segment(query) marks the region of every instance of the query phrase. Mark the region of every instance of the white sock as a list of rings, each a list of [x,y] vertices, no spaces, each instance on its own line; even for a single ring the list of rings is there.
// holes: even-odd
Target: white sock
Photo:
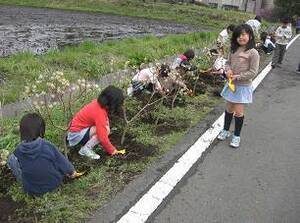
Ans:
[[[85,148],[92,149],[94,149],[92,148],[99,144],[99,142],[100,142],[96,136],[94,136],[91,138],[90,139],[83,147]]]

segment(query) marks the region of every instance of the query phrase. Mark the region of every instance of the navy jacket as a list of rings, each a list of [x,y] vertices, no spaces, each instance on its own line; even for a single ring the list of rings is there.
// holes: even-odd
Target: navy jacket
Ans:
[[[14,153],[18,159],[22,173],[22,182],[24,191],[29,194],[33,194],[40,195],[47,192],[51,191],[55,189],[62,183],[63,179],[66,174],[72,174],[74,170],[73,165],[58,150],[55,146],[42,138],[39,138],[31,142],[23,142],[19,144]]]

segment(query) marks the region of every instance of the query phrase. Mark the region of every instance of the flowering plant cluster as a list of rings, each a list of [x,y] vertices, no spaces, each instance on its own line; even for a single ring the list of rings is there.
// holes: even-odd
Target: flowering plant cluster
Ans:
[[[0,149],[0,166],[5,166],[7,164],[7,160],[9,155],[9,151],[5,149]]]
[[[100,91],[99,85],[89,82],[84,79],[80,79],[75,82],[71,84],[69,80],[66,78],[64,72],[56,71],[52,73],[42,74],[36,79],[34,83],[29,85],[25,86],[25,90],[23,96],[24,99],[29,99],[29,103],[32,109],[37,112],[41,114],[43,117],[48,119],[53,126],[66,130],[69,122],[72,116],[75,109],[75,105],[77,101],[87,98],[91,93],[96,91]],[[64,126],[60,126],[55,125],[53,118],[53,111],[58,108],[63,110],[63,116]]]

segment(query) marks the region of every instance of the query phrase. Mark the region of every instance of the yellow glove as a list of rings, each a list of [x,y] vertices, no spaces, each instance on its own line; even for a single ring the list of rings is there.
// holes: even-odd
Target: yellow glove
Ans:
[[[232,78],[229,78],[228,81],[228,85],[229,89],[233,92],[235,92],[235,86],[233,81]]]
[[[226,77],[227,75],[229,89],[233,92],[235,92],[235,86],[233,80],[232,81],[233,74],[232,70],[228,70],[230,71],[227,71]]]
[[[117,150],[115,154],[118,155],[123,155],[127,152],[126,151],[125,149],[120,149],[122,150]]]
[[[76,172],[75,174],[75,178],[80,177],[86,173],[86,171],[82,171],[84,172]]]

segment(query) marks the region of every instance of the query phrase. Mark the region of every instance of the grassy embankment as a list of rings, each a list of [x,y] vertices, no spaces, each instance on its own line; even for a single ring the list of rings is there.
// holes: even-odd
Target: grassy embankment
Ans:
[[[72,161],[78,171],[87,171],[87,174],[78,179],[72,181],[63,185],[56,191],[37,198],[33,198],[24,194],[19,184],[15,182],[7,168],[0,167],[0,197],[11,198],[19,204],[18,210],[19,218],[24,222],[26,218],[30,222],[37,218],[39,222],[78,222],[87,217],[90,211],[102,205],[110,199],[137,175],[144,171],[147,166],[154,162],[166,152],[185,135],[188,129],[203,119],[213,108],[216,104],[220,102],[220,98],[213,96],[212,91],[208,91],[204,94],[192,97],[180,97],[175,108],[171,109],[170,106],[161,105],[157,110],[142,116],[138,118],[128,131],[126,140],[122,148],[126,148],[128,155],[125,159],[108,157],[102,152],[100,161],[92,161],[76,156],[72,156]],[[0,148],[13,152],[15,146],[19,143],[18,128],[18,124],[20,117],[17,118],[0,120]],[[47,120],[47,129],[46,138],[63,150],[62,132],[54,127]],[[119,119],[111,123],[112,133],[110,137],[113,143],[119,148],[121,135],[124,122]],[[142,107],[141,101],[132,99],[126,101],[126,106],[130,115],[136,113],[137,107]],[[53,116],[56,124],[61,124],[63,115],[61,107],[59,110],[55,111]],[[89,101],[78,101],[77,107]],[[158,125],[154,124],[159,116]],[[97,95],[93,94],[89,99]]]
[[[94,79],[98,79],[103,75],[122,69],[127,65],[134,68],[142,63],[148,63],[170,55],[174,55],[179,52],[183,51],[187,48],[193,48],[200,49],[206,46],[215,39],[216,33],[194,33],[182,35],[170,35],[163,38],[148,36],[142,38],[107,41],[103,43],[99,43],[87,42],[83,43],[78,46],[67,47],[62,51],[56,50],[52,50],[41,56],[36,56],[30,53],[18,53],[10,57],[0,59],[0,71],[5,77],[5,82],[0,89],[1,102],[7,103],[15,101],[19,99],[24,88],[24,83],[31,83],[42,73],[46,71],[53,71],[58,70],[64,72],[69,80],[73,81],[79,78]]]

